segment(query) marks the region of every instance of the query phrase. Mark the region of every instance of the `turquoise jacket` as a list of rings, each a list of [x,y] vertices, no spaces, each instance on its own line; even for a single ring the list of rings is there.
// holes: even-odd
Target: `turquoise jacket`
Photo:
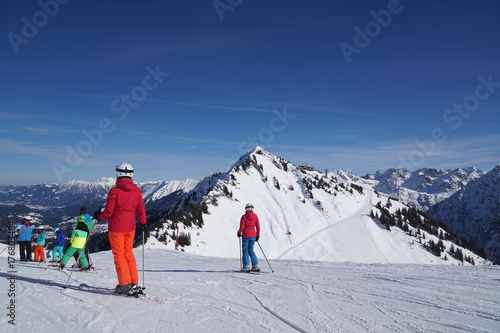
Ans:
[[[46,236],[45,232],[43,232],[39,234],[38,235],[36,239],[36,245],[39,246],[45,246],[45,242]]]

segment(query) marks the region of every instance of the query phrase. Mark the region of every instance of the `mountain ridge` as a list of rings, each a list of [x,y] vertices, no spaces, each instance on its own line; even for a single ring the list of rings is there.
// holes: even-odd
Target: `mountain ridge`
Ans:
[[[401,242],[415,246],[417,241],[425,251],[443,254],[442,259],[456,255],[450,252],[452,240],[456,246],[460,246],[460,240],[433,221],[423,213],[416,213],[421,222],[432,226],[427,228],[427,240],[422,241],[420,222],[410,224],[409,216],[403,216],[400,212],[412,209],[420,210],[418,195],[434,196],[435,200],[441,202],[473,180],[480,179],[485,172],[474,167],[449,170],[421,169],[412,173],[403,169],[390,169],[361,177],[349,170],[336,170],[326,173],[319,171],[308,165],[297,166],[259,147],[255,147],[238,159],[228,172],[213,174],[201,180],[167,181],[155,181],[136,183],[142,189],[147,207],[149,225],[155,235],[173,247],[176,229],[180,225],[181,247],[184,251],[203,252],[208,255],[233,256],[239,252],[236,241],[224,237],[224,242],[213,242],[219,233],[235,233],[242,207],[248,202],[253,203],[266,225],[262,238],[273,257],[302,258],[308,247],[308,239],[325,243],[323,253],[312,253],[313,259],[328,260],[328,256],[338,261],[362,260],[363,255],[374,261],[398,262],[391,249],[384,248],[389,244],[396,249]],[[22,187],[17,193],[15,188],[0,187],[0,201],[24,199],[26,204],[42,204],[42,199],[33,194],[34,189],[43,195],[47,202],[57,205],[62,195],[66,200],[79,199],[72,205],[85,204],[87,200],[93,200],[92,205],[103,204],[108,189],[114,185],[114,178],[102,178],[96,182],[69,181],[58,188],[57,184]],[[365,250],[365,254],[348,257],[345,252],[353,253],[357,251],[348,233],[341,221],[346,221],[360,208],[364,209],[349,223],[360,230],[359,234],[372,248],[373,254]],[[74,213],[66,212],[65,220],[71,221]],[[468,252],[466,257],[482,260]],[[390,238],[381,230],[394,233]],[[439,237],[440,231],[445,234],[447,239]],[[417,193],[415,197],[400,194]],[[76,194],[79,190],[85,193],[80,197]],[[343,248],[335,248],[336,244],[343,244]],[[433,261],[432,257],[427,257],[426,262]],[[448,243],[435,246],[439,241]],[[419,192],[415,189],[423,189],[428,192]],[[417,251],[419,256],[428,256]]]
[[[181,204],[164,215],[161,227],[156,228],[156,237],[164,239],[168,246],[174,247],[174,237],[169,237],[179,226],[181,236],[185,237],[192,246],[184,246],[183,251],[210,256],[237,256],[238,244],[234,237],[245,203],[252,202],[259,217],[263,222],[261,242],[271,258],[331,261],[430,263],[439,260],[454,262],[455,251],[466,251],[450,240],[453,236],[423,215],[418,215],[420,220],[415,227],[405,215],[397,223],[393,217],[412,208],[372,189],[369,184],[350,183],[306,166],[297,166],[258,147],[241,157],[227,173],[215,174],[203,180],[181,200]],[[471,261],[482,261],[476,255]],[[371,219],[371,215],[382,216]],[[467,251],[469,258],[474,255]]]

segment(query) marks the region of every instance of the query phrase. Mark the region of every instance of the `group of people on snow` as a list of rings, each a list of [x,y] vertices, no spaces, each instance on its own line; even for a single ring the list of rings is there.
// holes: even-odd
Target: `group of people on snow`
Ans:
[[[39,228],[37,234],[33,236],[33,228],[31,224],[31,216],[27,216],[23,218],[23,221],[14,228],[14,234],[18,236],[17,241],[19,245],[20,255],[20,261],[32,261],[32,251],[33,253],[35,261],[45,261],[45,252],[44,252],[46,241],[46,235],[43,228]],[[34,241],[36,247],[32,248],[31,242]]]
[[[77,219],[77,224],[73,232],[70,237],[70,246],[64,254],[63,250],[66,242],[66,237],[63,231],[58,228],[53,229],[54,239],[51,240],[52,244],[52,256],[50,255],[50,251],[47,251],[47,257],[52,257],[52,261],[63,262],[64,259],[67,262],[74,253],[78,250],[81,245],[81,237],[84,243],[86,242],[88,233],[92,228],[94,223],[91,217],[87,213],[87,208],[83,207],[80,210],[80,214]],[[30,216],[26,216],[21,223],[14,228],[14,235],[17,235],[17,241],[19,245],[20,255],[20,261],[31,261],[44,262],[46,258],[45,252],[47,243],[47,237],[44,228],[38,228],[38,233],[33,236],[33,229]],[[77,230],[84,230],[86,234],[75,232]],[[31,242],[36,243],[33,249]],[[85,259],[85,253],[81,259]],[[34,260],[31,258],[33,253]],[[76,242],[80,239],[80,243]],[[89,266],[85,264],[83,267]]]
[[[92,217],[88,213],[87,208],[81,207],[75,227],[70,236],[70,246],[63,255],[65,236],[62,230],[54,228],[55,236],[53,243],[52,257],[54,262],[59,262],[59,269],[64,269],[72,256],[80,263],[82,270],[89,270],[88,252],[86,245],[95,220],[100,221],[108,220],[108,235],[114,261],[118,282],[114,292],[121,294],[131,294],[140,293],[139,281],[136,261],[132,251],[136,229],[136,218],[139,223],[140,229],[143,233],[147,229],[146,212],[142,192],[132,180],[134,169],[129,163],[122,163],[116,166],[116,186],[111,189],[107,195],[105,207],[97,210]],[[253,212],[254,206],[248,203],[245,207],[245,213],[241,218],[237,236],[241,239],[242,261],[242,272],[259,271],[258,260],[253,248],[260,237],[260,223],[257,215]],[[32,234],[31,217],[27,216],[14,230],[18,237],[21,261],[31,261],[31,248]],[[44,251],[46,240],[45,231],[40,228],[36,236],[35,261],[45,261],[45,255]]]

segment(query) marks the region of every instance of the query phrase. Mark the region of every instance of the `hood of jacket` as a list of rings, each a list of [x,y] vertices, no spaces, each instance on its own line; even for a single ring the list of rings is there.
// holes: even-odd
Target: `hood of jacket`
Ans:
[[[247,210],[244,215],[247,220],[252,221],[257,219],[257,215],[251,210]]]
[[[125,191],[128,192],[132,191],[133,189],[137,187],[133,182],[134,181],[130,178],[125,177],[121,178],[118,178],[116,182],[116,187],[120,188],[120,189]]]

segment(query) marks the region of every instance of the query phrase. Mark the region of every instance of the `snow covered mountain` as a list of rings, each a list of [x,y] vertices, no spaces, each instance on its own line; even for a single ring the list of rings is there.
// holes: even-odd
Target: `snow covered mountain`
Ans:
[[[7,204],[20,204],[28,206],[59,207],[68,206],[80,202],[89,202],[105,198],[108,190],[114,185],[113,178],[102,178],[95,182],[71,181],[60,184],[42,184],[26,186],[0,186],[0,202]]]
[[[444,222],[455,233],[459,236],[468,239],[473,239],[479,247],[484,248],[489,258],[493,259],[496,263],[500,263],[500,164],[494,168],[494,169],[483,176],[468,183],[463,189],[458,191],[450,197],[430,208],[429,214],[435,218]]]
[[[486,172],[474,167],[447,170],[427,168],[420,169],[413,172],[403,169],[389,169],[384,172],[379,171],[374,174],[363,175],[363,179],[372,181],[373,188],[379,192],[384,193],[408,203],[421,210],[426,211],[435,204],[449,197],[459,190],[463,189],[469,182],[483,176]]]
[[[426,263],[452,264],[461,261],[457,252],[465,253],[470,262],[483,263],[483,259],[453,243],[454,236],[449,234],[427,218],[402,202],[392,200],[386,195],[375,192],[365,180],[360,184],[349,182],[344,178],[328,175],[307,166],[296,166],[258,147],[244,155],[227,173],[211,175],[199,183],[165,212],[166,219],[151,232],[173,249],[175,245],[172,236],[180,229],[179,243],[184,251],[208,256],[235,257],[239,255],[239,246],[236,234],[245,204],[251,202],[260,219],[262,229],[260,242],[270,258],[312,260],[338,262],[349,261],[359,262]]]
[[[95,182],[77,181],[73,180],[60,184],[43,184],[27,186],[0,186],[0,202],[6,204],[19,204],[29,206],[42,206],[48,208],[76,205],[88,202],[99,201],[104,201],[108,192],[115,184],[116,179],[112,177],[103,177]],[[142,190],[144,197],[146,203],[158,200],[176,191],[189,191],[198,181],[190,179],[180,181],[159,181],[141,182],[137,183],[138,187]]]
[[[103,206],[108,192],[115,184],[116,178],[102,178],[95,182],[71,181],[60,184],[44,184],[28,186],[0,186],[0,235],[0,239],[5,238],[7,234],[7,221],[20,221],[24,215],[32,215],[34,225],[41,224],[60,227],[64,230],[73,226],[75,216],[78,212],[80,207],[85,206],[92,214],[99,206]],[[154,211],[154,202],[159,202],[160,207],[176,200],[182,194],[192,189],[199,181],[189,179],[181,181],[154,181],[137,183],[143,193],[148,210]]]
[[[202,180],[166,181],[155,181],[136,184],[143,190],[148,213],[148,219],[153,235],[173,249],[176,238],[183,251],[199,254],[226,257],[239,256],[239,244],[235,234],[246,203],[251,201],[262,222],[262,243],[271,258],[302,259],[327,261],[439,263],[473,262],[480,263],[485,261],[459,245],[460,241],[453,233],[449,233],[423,213],[416,211],[406,203],[422,208],[448,197],[474,179],[478,179],[484,172],[475,168],[452,170],[423,169],[412,173],[402,170],[391,169],[385,172],[361,177],[348,170],[336,170],[326,174],[308,165],[296,166],[259,147],[257,147],[240,158],[228,172],[214,174]],[[80,205],[87,205],[91,211],[104,203],[107,192],[114,184],[115,178],[103,178],[96,182],[73,181],[61,184],[9,187],[0,187],[0,202],[29,205],[0,209],[0,218],[4,223],[7,218],[16,220],[31,209],[36,222],[72,223]]]

